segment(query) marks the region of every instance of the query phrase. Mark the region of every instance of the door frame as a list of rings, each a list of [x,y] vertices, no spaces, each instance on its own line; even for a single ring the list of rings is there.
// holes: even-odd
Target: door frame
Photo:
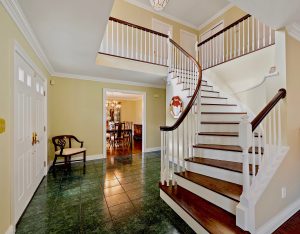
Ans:
[[[132,90],[114,89],[107,88],[103,88],[103,104],[102,102],[103,108],[103,133],[103,158],[107,158],[106,151],[106,106],[107,96],[107,92],[118,92],[132,94],[138,94],[142,95],[142,152],[145,152],[146,146],[146,106],[147,108],[146,99],[146,92]]]
[[[16,187],[15,180],[15,158],[16,160],[15,153],[15,141],[14,143],[15,135],[15,118],[14,120],[15,112],[15,103],[16,89],[15,91],[16,73],[17,71],[16,66],[17,56],[21,56],[24,60],[34,71],[40,77],[44,83],[45,92],[44,105],[44,115],[45,121],[46,131],[44,131],[45,146],[44,171],[44,176],[46,176],[48,172],[48,140],[48,120],[47,116],[48,112],[48,103],[47,98],[48,90],[47,83],[48,85],[47,79],[39,68],[33,61],[19,43],[15,40],[13,44],[13,54],[11,58],[11,100],[10,104],[11,108],[11,117],[12,115],[10,126],[10,132],[11,136],[10,138],[11,142],[10,146],[11,154],[11,163],[10,167],[11,171],[11,181],[10,185],[11,195],[11,217],[13,229],[15,232],[15,227],[18,221],[15,216],[15,195],[16,197],[15,190],[16,192],[15,185]]]

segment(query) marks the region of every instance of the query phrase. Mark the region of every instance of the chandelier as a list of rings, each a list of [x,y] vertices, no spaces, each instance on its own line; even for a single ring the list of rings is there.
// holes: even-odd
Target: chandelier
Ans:
[[[167,4],[169,0],[150,0],[150,2],[153,8],[157,11],[162,11]]]

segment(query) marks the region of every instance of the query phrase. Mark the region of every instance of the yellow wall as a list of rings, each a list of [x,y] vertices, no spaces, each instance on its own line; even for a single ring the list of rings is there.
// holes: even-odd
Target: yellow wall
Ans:
[[[26,52],[34,62],[48,78],[48,74],[40,61],[17,27],[1,4],[0,5],[0,55],[0,108],[0,118],[4,118],[7,124],[5,133],[0,135],[0,155],[1,159],[0,168],[0,189],[1,193],[0,206],[0,233],[5,233],[11,224],[11,209],[10,207],[12,194],[10,193],[11,185],[11,163],[12,157],[10,147],[12,143],[11,141],[12,119],[11,110],[12,112],[12,106],[10,105],[12,101],[11,96],[11,92],[13,77],[12,73],[13,69],[14,41],[16,40]]]
[[[198,31],[196,30],[176,22],[149,11],[143,9],[129,3],[124,0],[115,0],[115,2],[110,16],[120,19],[148,28],[152,29],[152,18],[158,19],[159,20],[167,24],[169,24],[173,26],[173,39],[177,42],[181,41],[180,40],[180,29],[193,33],[198,36]]]
[[[121,121],[124,122],[132,122],[136,124],[141,124],[142,122],[142,100],[126,100],[118,99],[120,100],[117,100],[121,102]]]
[[[246,15],[247,13],[235,6],[234,6],[228,10],[223,14],[215,19],[199,31],[199,36],[200,36],[207,31],[217,24],[221,21],[224,20],[224,28]]]
[[[103,153],[102,143],[103,129],[103,88],[130,90],[146,92],[146,132],[146,148],[160,147],[160,132],[159,127],[165,124],[165,89],[153,88],[114,84],[63,78],[51,77],[55,81],[55,85],[49,87],[48,91],[49,131],[49,138],[56,135],[63,134],[74,134],[80,139],[84,141],[89,155],[98,155]],[[52,144],[50,144],[50,158],[53,158],[53,151]],[[158,98],[153,97],[157,94]]]
[[[286,65],[287,76],[286,80],[287,84],[287,96],[285,102],[287,117],[287,143],[290,148],[288,154],[269,185],[256,207],[257,211],[256,210],[257,217],[256,221],[258,227],[263,224],[275,215],[300,198],[300,185],[299,181],[300,175],[300,120],[300,110],[299,105],[300,95],[299,91],[300,83],[300,69],[299,65],[300,53],[300,42],[287,35],[286,46]],[[287,192],[287,197],[284,199],[281,198],[281,188],[286,186]]]

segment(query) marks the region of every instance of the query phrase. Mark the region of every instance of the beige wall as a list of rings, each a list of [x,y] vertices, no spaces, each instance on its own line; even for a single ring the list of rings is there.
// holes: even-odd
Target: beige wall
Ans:
[[[173,26],[173,37],[176,42],[180,42],[180,29],[193,33],[198,36],[198,31],[196,30],[176,22],[149,11],[143,9],[129,3],[124,0],[115,0],[115,1],[111,14],[111,16],[117,18],[148,28],[152,29],[152,19],[154,18],[159,20],[167,24],[169,24]]]
[[[130,90],[146,92],[146,148],[160,147],[160,134],[159,127],[165,124],[165,89],[113,84],[89,81],[52,77],[56,84],[48,87],[49,103],[48,109],[49,113],[49,138],[56,135],[63,134],[73,134],[85,142],[85,146],[87,147],[88,155],[98,155],[103,153],[102,143],[103,129],[103,88]],[[50,158],[53,158],[53,147],[50,143]],[[158,94],[158,98],[153,96]]]
[[[199,36],[206,32],[221,21],[224,20],[224,28],[233,23],[237,20],[248,14],[236,6],[234,6],[228,10],[223,14],[212,21],[207,25],[200,30],[199,32]]]
[[[132,122],[136,124],[141,124],[142,122],[142,100],[123,100],[121,99],[117,101],[120,101],[121,103],[121,121],[124,122]]]
[[[300,198],[300,185],[299,181],[300,175],[300,120],[300,107],[299,109],[300,94],[299,90],[300,84],[300,69],[299,65],[300,55],[300,42],[287,35],[286,45],[287,77],[286,81],[287,83],[287,96],[285,102],[287,110],[287,143],[290,148],[288,154],[263,195],[256,207],[257,211],[257,217],[256,222],[258,227],[263,224],[279,212]],[[281,188],[286,186],[287,192],[287,197],[284,199],[281,198]]]
[[[12,194],[11,193],[11,170],[12,157],[10,148],[12,143],[11,141],[12,121],[12,106],[10,105],[12,101],[11,97],[11,93],[13,77],[13,72],[14,41],[18,42],[28,55],[42,71],[47,78],[48,74],[40,61],[17,27],[0,3],[0,55],[0,108],[0,118],[4,118],[7,124],[5,133],[0,135],[0,155],[1,159],[0,168],[0,189],[1,193],[0,206],[0,233],[5,233],[11,224],[11,209],[10,207]]]

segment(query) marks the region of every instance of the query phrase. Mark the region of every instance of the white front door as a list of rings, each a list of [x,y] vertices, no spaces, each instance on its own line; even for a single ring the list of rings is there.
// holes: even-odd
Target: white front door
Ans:
[[[15,222],[17,222],[28,204],[42,179],[45,171],[44,167],[44,163],[46,156],[46,147],[45,126],[46,122],[45,115],[45,83],[34,71],[18,53],[16,53],[15,67],[14,114],[14,192]]]
[[[183,49],[184,49],[191,55],[195,58],[196,58],[196,48],[197,36],[195,34],[182,30],[180,30],[180,44]]]

